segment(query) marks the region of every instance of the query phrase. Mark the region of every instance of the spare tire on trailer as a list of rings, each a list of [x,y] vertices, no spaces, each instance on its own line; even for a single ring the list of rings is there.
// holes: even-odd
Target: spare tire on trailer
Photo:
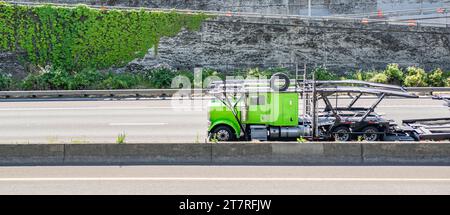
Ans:
[[[273,74],[270,80],[270,87],[275,91],[285,91],[289,88],[290,82],[290,80],[288,76],[284,73],[276,73],[274,74]],[[278,80],[284,80],[284,84],[282,86],[278,86],[276,82]]]

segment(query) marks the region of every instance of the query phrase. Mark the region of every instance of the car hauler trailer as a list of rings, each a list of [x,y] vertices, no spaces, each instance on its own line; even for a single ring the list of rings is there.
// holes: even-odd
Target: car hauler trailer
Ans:
[[[402,122],[407,126],[398,126],[394,121],[385,119],[375,112],[376,107],[386,97],[416,98],[418,96],[408,93],[404,88],[397,86],[353,80],[321,81],[311,80],[306,80],[306,74],[303,75],[303,79],[290,80],[286,74],[277,73],[269,80],[231,80],[214,82],[209,86],[208,93],[214,97],[209,106],[208,114],[209,122],[208,134],[210,139],[219,141],[256,140],[264,141],[271,140],[295,140],[300,137],[310,140],[324,140],[349,141],[357,139],[368,141],[417,141],[425,139],[450,139],[450,133],[428,129],[426,124],[418,124],[419,120]],[[362,97],[367,95],[376,96],[374,103],[368,107],[354,107],[357,101]],[[348,95],[351,99],[349,103],[344,106],[338,106],[338,95]],[[319,100],[324,103],[325,107],[319,111],[318,104]],[[428,123],[443,120],[441,119],[426,119]],[[329,100],[333,95],[336,100],[336,106]],[[450,119],[448,124],[439,127],[450,127]],[[292,81],[294,86],[289,85]]]
[[[450,97],[449,95],[446,95],[442,96],[433,96],[432,98],[435,100],[440,100],[444,101],[446,106],[450,107]]]

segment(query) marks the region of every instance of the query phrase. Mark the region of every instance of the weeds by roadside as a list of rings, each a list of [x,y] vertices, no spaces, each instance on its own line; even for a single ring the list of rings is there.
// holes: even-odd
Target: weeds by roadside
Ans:
[[[125,139],[126,141],[126,136],[128,136],[124,133],[122,133],[118,135],[116,139],[116,143],[119,144],[124,144],[126,143]]]
[[[308,142],[306,138],[302,137],[298,137],[300,138],[297,138],[297,142],[300,143],[304,143]]]

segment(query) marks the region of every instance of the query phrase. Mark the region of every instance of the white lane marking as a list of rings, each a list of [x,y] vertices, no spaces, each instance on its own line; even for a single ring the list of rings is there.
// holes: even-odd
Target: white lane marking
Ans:
[[[352,182],[356,181],[385,182],[450,182],[450,178],[234,178],[216,177],[212,178],[204,177],[191,178],[175,177],[85,177],[63,178],[54,178],[51,177],[47,178],[0,178],[0,182],[23,181],[319,181],[317,182],[325,181],[347,181]]]
[[[197,108],[202,108],[202,106],[175,106],[173,107],[79,107],[73,108],[69,107],[65,108],[65,107],[45,108],[0,108],[0,111],[36,111],[57,110],[115,110],[142,109],[176,109]]]
[[[107,125],[112,126],[155,126],[164,125],[168,125],[168,123],[133,123],[129,122],[131,123],[110,123]]]

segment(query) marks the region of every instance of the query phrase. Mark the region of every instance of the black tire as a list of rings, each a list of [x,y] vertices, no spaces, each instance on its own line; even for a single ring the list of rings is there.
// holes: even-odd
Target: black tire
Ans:
[[[276,73],[274,74],[273,74],[270,80],[270,87],[275,91],[286,91],[288,89],[290,84],[290,80],[288,76],[284,73]],[[277,79],[284,80],[284,84],[281,87],[276,84],[275,82]]]
[[[363,135],[362,136],[363,140],[366,141],[372,142],[377,141],[380,139],[380,135],[376,132],[379,132],[379,129],[373,126],[368,126],[362,130]]]
[[[333,129],[333,134],[332,134],[335,140],[335,141],[344,142],[348,141],[350,140],[352,135],[350,133],[350,129],[348,127],[344,126],[340,126]]]
[[[223,142],[230,141],[234,141],[236,140],[236,136],[232,129],[229,126],[221,125],[213,129],[213,130],[211,133],[210,138],[211,140],[215,140]]]

